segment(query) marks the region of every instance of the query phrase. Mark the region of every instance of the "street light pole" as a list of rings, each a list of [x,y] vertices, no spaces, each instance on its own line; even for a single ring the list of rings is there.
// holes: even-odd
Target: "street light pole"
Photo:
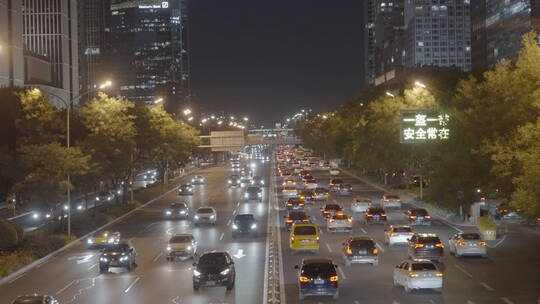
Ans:
[[[101,85],[97,88],[90,89],[82,94],[80,94],[72,99],[68,102],[61,97],[53,93],[47,92],[48,94],[53,96],[61,100],[66,107],[66,138],[67,136],[66,142],[67,150],[69,155],[70,149],[70,114],[72,105],[74,101],[79,99],[84,96],[96,91],[103,89],[110,86],[112,84],[111,81],[107,81],[107,82]],[[68,169],[67,176],[67,180],[68,184],[67,191],[67,201],[68,223],[67,232],[68,236],[71,236],[71,193],[70,189],[71,183],[71,177]],[[33,89],[40,91],[37,87]]]

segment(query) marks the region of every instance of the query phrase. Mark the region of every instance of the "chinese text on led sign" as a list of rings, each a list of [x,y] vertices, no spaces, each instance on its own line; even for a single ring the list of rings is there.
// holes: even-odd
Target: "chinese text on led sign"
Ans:
[[[402,110],[400,113],[400,141],[403,143],[416,143],[448,139],[450,135],[450,131],[448,124],[450,117],[448,114],[440,113],[436,111],[428,110]]]

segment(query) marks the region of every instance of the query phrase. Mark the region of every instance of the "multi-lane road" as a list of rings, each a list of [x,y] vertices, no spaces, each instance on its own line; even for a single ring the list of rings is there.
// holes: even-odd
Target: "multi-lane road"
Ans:
[[[269,211],[278,219],[281,252],[282,283],[285,303],[347,303],[352,304],[443,303],[540,304],[539,285],[540,253],[540,234],[521,227],[510,227],[504,238],[490,244],[489,259],[469,258],[457,259],[449,254],[446,246],[443,262],[437,265],[444,273],[444,287],[442,293],[426,290],[406,294],[402,288],[393,286],[392,275],[394,266],[407,257],[403,247],[389,248],[384,244],[383,225],[365,225],[360,214],[354,214],[354,235],[369,235],[376,241],[380,249],[379,266],[361,265],[345,266],[341,254],[341,244],[351,234],[326,232],[325,224],[319,209],[325,202],[317,202],[307,206],[307,212],[322,229],[321,248],[317,256],[332,258],[339,267],[340,285],[340,299],[334,300],[328,297],[309,297],[303,301],[298,300],[297,274],[294,268],[305,257],[314,257],[314,254],[300,253],[292,254],[289,249],[289,234],[283,226],[285,211],[272,208],[275,204],[283,207],[283,200],[275,195],[275,184],[265,189],[262,203],[252,202],[247,203],[242,200],[243,189],[226,188],[227,178],[231,173],[229,165],[204,169],[198,172],[206,177],[206,185],[197,186],[193,196],[179,196],[173,191],[116,223],[107,229],[121,232],[123,239],[131,242],[137,251],[137,267],[131,272],[119,272],[100,274],[97,265],[100,251],[88,249],[83,241],[23,274],[0,286],[0,303],[10,303],[18,295],[34,293],[49,294],[59,299],[61,303],[232,303],[258,304],[263,302],[266,283],[267,222]],[[199,251],[226,250],[233,256],[236,264],[236,287],[228,293],[224,288],[203,288],[195,292],[192,287],[192,261],[167,262],[164,255],[167,241],[173,233],[187,233],[194,234],[199,246]],[[188,220],[166,220],[163,215],[167,204],[186,200],[192,214],[198,206],[212,205],[218,212],[217,225],[196,227]],[[258,238],[249,237],[233,239],[231,235],[231,220],[237,213],[253,213],[260,222],[261,232]],[[366,196],[377,202],[382,195],[382,191],[347,175],[340,175],[344,181],[353,185],[354,195]],[[470,229],[447,224],[435,219],[432,226],[413,228],[417,231],[427,231],[437,233],[443,242],[460,229]],[[259,164],[255,173],[279,185],[281,179],[271,177],[270,164]],[[389,223],[405,223],[403,211],[409,207],[406,203],[401,210],[389,210]],[[350,215],[350,197],[342,197],[332,194],[329,201],[341,204]],[[314,170],[312,175],[325,187],[329,179],[328,172]]]
[[[267,194],[265,189],[263,203],[244,203],[241,199],[242,189],[230,189],[226,187],[230,170],[227,166],[203,169],[196,173],[206,176],[206,185],[197,186],[193,196],[178,196],[175,190],[155,202],[125,218],[108,229],[112,231],[119,231],[123,239],[131,242],[137,251],[137,267],[131,272],[108,273],[100,274],[97,266],[99,250],[91,250],[82,242],[10,282],[0,286],[0,303],[10,303],[18,295],[37,293],[53,295],[62,303],[243,303],[250,304],[262,302],[266,239]],[[168,239],[175,233],[192,233],[198,242],[199,252],[216,250],[229,252],[235,259],[237,276],[235,289],[229,292],[222,288],[203,288],[195,293],[192,286],[192,261],[167,262],[164,253]],[[192,214],[200,206],[213,206],[218,212],[217,225],[196,227],[188,220],[169,220],[164,218],[164,211],[168,203],[186,201]],[[258,238],[231,238],[231,219],[238,213],[253,213],[261,224],[262,232]],[[268,165],[256,168],[255,174],[268,177]]]
[[[328,233],[319,208],[326,202],[316,202],[312,205],[307,205],[306,212],[321,229],[320,251],[317,256],[332,258],[337,265],[340,278],[340,300],[333,300],[329,297],[309,297],[302,301],[298,300],[297,272],[294,268],[302,259],[316,256],[308,253],[292,253],[289,249],[289,233],[285,228],[281,227],[281,243],[283,258],[284,283],[287,303],[371,303],[396,303],[450,303],[476,304],[485,303],[494,304],[499,303],[514,304],[529,303],[540,304],[540,277],[538,273],[540,266],[540,234],[515,227],[511,228],[504,240],[490,243],[489,253],[489,258],[456,258],[450,254],[446,245],[443,262],[436,265],[444,272],[444,287],[441,294],[431,290],[414,291],[410,294],[405,293],[402,287],[393,287],[393,268],[406,258],[405,247],[389,247],[384,244],[384,225],[365,225],[362,214],[354,214],[354,230],[352,234],[344,233]],[[376,241],[380,252],[378,266],[356,264],[346,267],[341,254],[342,243],[351,235],[368,235]],[[439,220],[434,220],[433,225],[426,227],[413,227],[414,231],[436,233],[445,245],[451,235],[467,228],[447,224]],[[341,174],[338,178],[352,184],[355,195],[371,198],[373,202],[378,202],[384,192],[347,175]],[[406,223],[404,212],[410,205],[404,204],[401,210],[388,210],[388,224]],[[349,207],[353,197],[332,194],[328,202],[336,202],[343,206],[349,215],[353,214]],[[326,171],[313,171],[312,175],[326,188],[330,177]],[[281,218],[286,214],[286,210],[280,210]],[[282,198],[279,205],[283,207]]]

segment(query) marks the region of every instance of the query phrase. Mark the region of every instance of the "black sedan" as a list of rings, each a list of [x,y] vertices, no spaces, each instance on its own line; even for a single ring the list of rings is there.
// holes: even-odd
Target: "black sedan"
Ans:
[[[198,290],[199,288],[204,286],[208,287],[221,286],[225,286],[227,290],[233,290],[235,283],[235,268],[234,263],[230,255],[226,252],[207,252],[200,257],[198,262],[193,264],[194,268],[193,273],[193,286],[194,290]]]
[[[235,217],[232,223],[232,237],[235,238],[240,235],[251,235],[257,238],[259,229],[258,224],[256,220],[252,214],[239,214],[235,216]]]
[[[181,195],[193,195],[194,193],[194,188],[192,184],[183,184],[179,187],[178,192],[179,190],[178,194]]]
[[[99,269],[101,273],[106,272],[112,267],[125,268],[130,272],[136,265],[135,260],[136,254],[135,250],[130,244],[124,243],[119,243],[121,244],[107,246],[103,251],[99,259]]]
[[[325,258],[312,258],[308,259],[304,259],[301,266],[294,266],[298,271],[299,300],[303,300],[307,296],[332,296],[334,300],[339,298],[338,282],[339,278],[337,274],[337,265],[334,264],[331,259]]]
[[[51,304],[57,304],[59,303],[56,299],[51,296],[47,295],[40,295],[34,294],[36,295],[26,295],[17,297],[13,303],[11,304],[44,304],[42,303]]]
[[[178,218],[187,219],[189,216],[189,211],[186,203],[182,202],[183,203],[173,203],[169,205],[165,211],[165,217],[170,218]]]

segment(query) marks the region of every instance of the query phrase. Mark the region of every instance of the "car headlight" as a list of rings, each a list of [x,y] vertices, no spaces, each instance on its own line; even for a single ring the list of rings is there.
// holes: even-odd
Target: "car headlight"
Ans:
[[[212,215],[211,214],[210,219],[214,219],[215,217],[216,216]]]
[[[195,269],[193,271],[193,275],[198,277],[199,275],[200,277],[201,273]]]
[[[228,268],[220,272],[221,275],[227,275],[230,271],[230,269]]]
[[[194,181],[195,183],[195,179],[191,179],[192,184]]]
[[[264,185],[264,181],[262,180],[261,179],[260,184]]]
[[[248,198],[249,196],[248,192],[247,194],[246,192],[244,195],[245,198]]]
[[[234,225],[233,223],[232,228],[234,230],[238,229],[238,227],[235,223]]]
[[[50,218],[51,216],[50,212],[49,214],[48,212],[45,216],[46,218]]]
[[[33,219],[38,219],[39,218],[39,214],[37,213],[35,213],[32,215]]]
[[[102,257],[101,256],[100,261],[105,262],[109,261],[108,260],[106,257]]]
[[[113,198],[109,196],[109,197],[106,199],[110,201],[110,200]]]
[[[88,240],[87,238],[87,243],[89,244],[93,244],[93,240],[89,238]]]
[[[99,197],[94,198],[97,200],[99,200]]]
[[[256,229],[257,228],[257,224],[252,224],[251,227],[251,229]]]
[[[180,211],[180,214],[186,214],[186,212],[187,211],[184,210]]]
[[[253,185],[255,183],[253,179],[250,183]]]
[[[68,210],[70,208],[66,205],[64,205],[64,210]]]
[[[80,204],[78,207],[77,205],[77,210],[82,210],[83,208],[82,204],[81,206]]]
[[[199,218],[198,214],[197,216],[196,214],[194,217],[195,220],[198,220]]]
[[[171,251],[172,248],[169,246],[167,246],[166,249],[167,251]]]
[[[246,185],[243,183],[241,183],[241,187],[244,187]]]
[[[258,197],[262,197],[262,193],[258,193]]]
[[[108,243],[114,243],[115,239],[113,238],[108,238]]]
[[[190,245],[191,246],[187,246],[186,249],[190,251],[191,250],[194,248]]]
[[[233,182],[230,180],[228,180],[229,185],[231,183]]]
[[[168,215],[171,215],[171,211],[166,211],[167,216]]]
[[[123,257],[122,258],[121,256],[120,261],[124,261],[128,260],[128,257],[126,256]]]

